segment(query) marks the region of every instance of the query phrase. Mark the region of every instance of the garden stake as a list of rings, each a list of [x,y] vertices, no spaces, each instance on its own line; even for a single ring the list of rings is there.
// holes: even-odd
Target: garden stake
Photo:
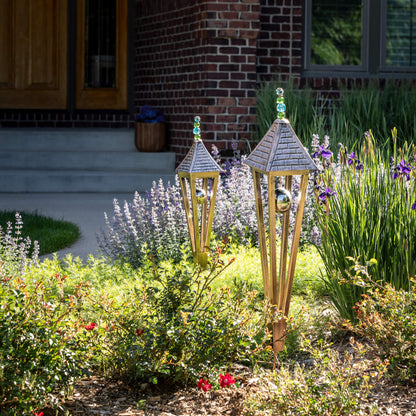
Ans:
[[[200,116],[195,116],[193,133],[194,135],[194,142],[191,148],[181,163],[176,170],[179,176],[184,205],[194,259],[201,267],[205,268],[207,264],[207,254],[206,250],[209,246],[210,237],[213,220],[215,201],[219,178],[219,174],[222,170],[209,153],[205,147],[201,139],[200,120]],[[189,200],[189,194],[191,198],[191,204]]]
[[[286,320],[289,310],[302,221],[306,197],[306,192],[309,173],[317,168],[313,161],[299,140],[285,116],[284,92],[282,88],[276,88],[277,97],[276,106],[278,114],[276,119],[266,134],[244,162],[252,168],[258,227],[259,241],[265,296],[276,312],[281,314],[282,318],[273,323],[273,349],[275,354],[284,348],[286,325]],[[289,232],[292,180],[293,175],[301,175],[301,182],[288,267],[287,263]],[[269,218],[269,253],[268,253],[262,193],[261,174],[267,180],[267,202]],[[282,214],[282,230],[279,274],[277,270],[276,214]],[[284,187],[276,186],[276,177],[285,177]]]

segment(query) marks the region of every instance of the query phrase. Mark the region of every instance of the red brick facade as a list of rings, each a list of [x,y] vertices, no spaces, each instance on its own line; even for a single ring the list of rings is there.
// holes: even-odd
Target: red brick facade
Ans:
[[[261,0],[260,29],[257,51],[257,70],[258,80],[265,81],[270,81],[278,79],[283,81],[290,80],[296,84],[299,83],[301,74],[302,46],[302,0],[283,0],[279,1],[269,0]]]
[[[136,89],[135,104],[137,108],[144,104],[150,104],[164,111],[169,124],[170,148],[179,155],[183,155],[189,148],[192,133],[193,115],[200,115],[203,138],[207,144],[215,141],[220,148],[231,149],[230,143],[234,140],[244,141],[250,138],[250,130],[255,125],[256,85],[256,64],[257,42],[259,35],[260,6],[258,0],[228,1],[193,1],[185,0],[165,1],[145,0],[138,2],[136,49]]]
[[[193,115],[201,115],[202,136],[208,147],[214,141],[220,149],[230,150],[232,141],[237,140],[242,148],[249,141],[256,124],[256,87],[260,81],[288,80],[301,85],[307,85],[327,93],[338,91],[341,84],[357,83],[362,81],[342,78],[302,78],[302,58],[303,14],[302,0],[136,0],[131,2],[136,8],[128,11],[135,14],[132,48],[129,52],[129,59],[134,62],[128,90],[133,97],[129,111],[50,111],[0,110],[0,127],[133,127],[135,113],[146,103],[163,111],[167,120],[169,149],[177,153],[179,162],[189,148],[192,140]]]

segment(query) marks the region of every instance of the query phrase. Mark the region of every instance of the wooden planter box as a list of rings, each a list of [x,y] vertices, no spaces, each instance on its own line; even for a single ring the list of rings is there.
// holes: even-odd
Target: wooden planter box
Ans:
[[[135,145],[138,151],[143,152],[160,152],[165,148],[166,144],[166,123],[149,123],[135,122]]]

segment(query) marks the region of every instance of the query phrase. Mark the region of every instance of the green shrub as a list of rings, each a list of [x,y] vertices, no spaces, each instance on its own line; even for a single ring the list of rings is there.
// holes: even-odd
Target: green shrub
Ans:
[[[260,316],[253,310],[255,294],[249,294],[245,291],[231,294],[229,289],[225,287],[217,292],[210,291],[210,287],[228,265],[219,260],[218,253],[212,256],[208,270],[202,270],[189,264],[170,265],[166,268],[155,268],[153,272],[153,281],[141,290],[137,289],[126,294],[123,305],[115,306],[109,302],[100,304],[107,315],[109,331],[103,342],[108,367],[117,374],[154,383],[162,381],[184,384],[197,380],[198,375],[206,373],[210,367],[221,367],[237,360],[250,361],[255,350],[261,347],[264,338],[263,325],[259,325]]]
[[[86,290],[80,285],[69,293],[65,290],[65,276],[58,274],[28,283],[19,277],[0,276],[0,414],[15,415],[29,414],[47,404],[56,406],[68,387],[79,377],[86,373],[88,366],[90,331],[86,330],[81,319],[76,317]]]
[[[369,275],[368,266],[361,266],[356,260],[352,268],[355,274],[349,279],[350,283],[365,288],[366,292],[354,308],[357,320],[355,325],[348,324],[347,327],[370,342],[373,354],[383,360],[388,361],[388,376],[405,383],[415,383],[416,377],[416,279],[411,279],[411,287],[409,291],[397,290],[390,284],[381,284],[377,282]]]
[[[315,347],[305,341],[303,345],[303,350],[310,358],[302,362],[278,363],[279,367],[277,371],[263,374],[264,387],[247,401],[248,415],[255,415],[265,414],[315,416],[344,416],[361,415],[365,409],[365,414],[373,414],[376,409],[372,408],[363,409],[363,401],[369,393],[373,383],[381,377],[385,370],[384,364],[372,362],[365,359],[365,349],[355,342],[353,352],[346,352],[342,355],[328,345],[321,342]]]
[[[374,280],[391,283],[395,288],[408,290],[410,286],[410,277],[416,275],[416,202],[415,171],[416,152],[414,146],[410,148],[404,147],[402,151],[394,151],[391,159],[388,151],[386,156],[374,145],[371,133],[367,135],[367,141],[360,151],[348,153],[347,149],[342,146],[338,157],[339,163],[335,165],[327,153],[321,153],[323,170],[315,177],[316,211],[321,232],[321,244],[318,249],[322,257],[326,272],[326,283],[332,300],[343,317],[350,320],[354,320],[353,307],[360,299],[364,289],[353,285],[340,285],[338,281],[347,279],[349,264],[346,256],[359,257],[364,263],[375,257],[379,261],[373,270]]]

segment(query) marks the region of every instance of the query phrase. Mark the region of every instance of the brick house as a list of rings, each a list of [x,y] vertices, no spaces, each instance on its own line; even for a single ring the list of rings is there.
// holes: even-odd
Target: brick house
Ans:
[[[358,84],[372,78],[414,78],[416,49],[413,39],[412,15],[416,8],[409,0],[265,0],[47,0],[2,0],[0,8],[0,43],[3,56],[0,66],[0,126],[5,127],[110,127],[133,128],[135,114],[142,105],[149,104],[165,112],[169,134],[169,150],[176,152],[178,162],[189,148],[192,138],[192,119],[195,114],[201,115],[204,142],[215,143],[221,149],[230,149],[232,140],[243,142],[250,139],[256,120],[256,87],[260,81],[287,80],[325,92],[337,92],[341,85]],[[96,8],[104,4],[101,14],[109,14],[111,22],[98,19]],[[330,37],[345,31],[346,36],[333,42]],[[332,56],[324,56],[321,46],[327,51],[336,48]],[[104,51],[103,38],[114,43]],[[353,22],[347,27],[342,26],[346,21]]]

